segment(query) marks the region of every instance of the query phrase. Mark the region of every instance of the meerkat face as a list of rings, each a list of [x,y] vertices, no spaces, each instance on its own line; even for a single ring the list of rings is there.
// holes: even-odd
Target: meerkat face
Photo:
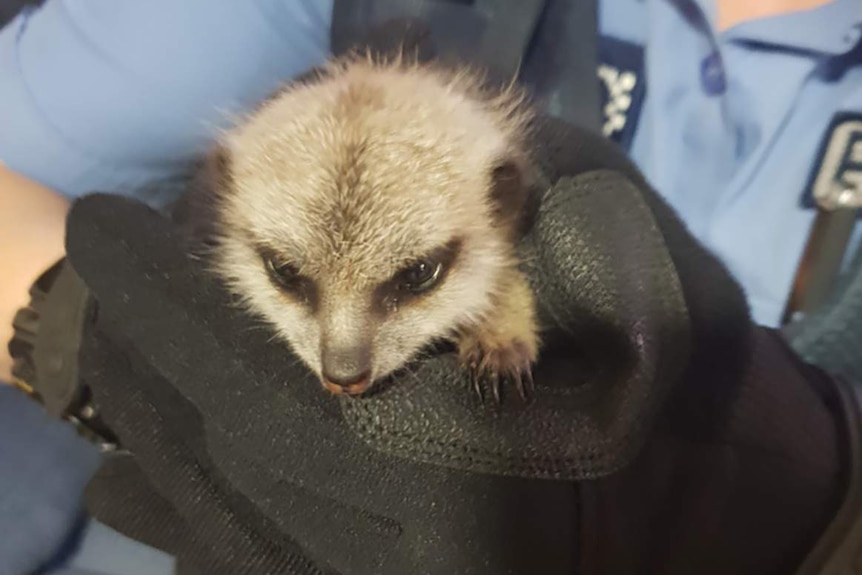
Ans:
[[[218,270],[256,313],[268,321],[331,392],[357,394],[403,365],[432,340],[445,337],[493,312],[494,296],[504,271],[515,264],[509,216],[522,205],[522,164],[505,127],[517,123],[497,109],[469,96],[466,78],[438,76],[420,68],[379,66],[356,62],[321,80],[283,92],[225,138],[223,147],[228,188],[219,201],[222,224]]]

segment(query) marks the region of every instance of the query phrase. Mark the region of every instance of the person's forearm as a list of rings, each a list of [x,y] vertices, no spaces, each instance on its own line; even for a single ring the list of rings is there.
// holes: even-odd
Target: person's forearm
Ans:
[[[65,219],[69,202],[57,193],[37,183],[14,172],[0,163],[0,381],[9,381],[11,365],[7,345],[12,335],[12,321],[16,310],[27,303],[29,286],[40,274],[63,255]]]

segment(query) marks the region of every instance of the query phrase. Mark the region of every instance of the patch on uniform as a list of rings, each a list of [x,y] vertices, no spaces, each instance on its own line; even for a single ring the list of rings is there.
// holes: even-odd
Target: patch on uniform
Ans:
[[[644,50],[642,46],[608,37],[600,37],[598,46],[599,58],[598,74],[602,89],[603,131],[604,135],[628,150],[638,122],[645,93]]]
[[[835,116],[827,129],[819,150],[818,155],[802,199],[802,205],[806,208],[815,208],[819,205],[826,209],[847,208],[862,208],[862,113],[850,112],[842,112]]]

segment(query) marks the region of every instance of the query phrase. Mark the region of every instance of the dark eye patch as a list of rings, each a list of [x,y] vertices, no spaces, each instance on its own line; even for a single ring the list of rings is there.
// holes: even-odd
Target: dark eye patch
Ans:
[[[406,262],[391,278],[377,287],[375,291],[375,309],[381,313],[393,312],[400,305],[406,304],[432,292],[442,284],[455,263],[462,247],[463,241],[459,238],[454,238],[444,245],[437,248],[423,256]]]
[[[318,292],[316,284],[312,279],[301,274],[298,265],[268,246],[258,245],[256,250],[260,257],[271,283],[282,292],[291,296],[310,307],[315,312],[318,305]]]

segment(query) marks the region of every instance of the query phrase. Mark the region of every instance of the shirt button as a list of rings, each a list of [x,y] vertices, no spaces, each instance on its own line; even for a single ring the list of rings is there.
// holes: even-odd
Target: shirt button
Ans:
[[[704,91],[709,95],[713,96],[723,94],[726,89],[726,80],[719,52],[715,52],[702,61],[701,66],[701,81]]]

